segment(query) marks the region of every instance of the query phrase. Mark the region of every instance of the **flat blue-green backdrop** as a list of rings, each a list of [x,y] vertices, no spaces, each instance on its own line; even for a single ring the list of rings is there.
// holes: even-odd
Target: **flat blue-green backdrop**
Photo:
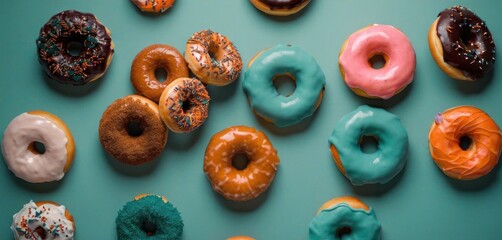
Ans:
[[[116,239],[115,220],[118,210],[136,195],[144,192],[165,195],[179,210],[185,223],[184,239],[224,239],[233,235],[244,234],[260,239],[307,239],[309,223],[320,205],[331,198],[343,195],[357,196],[374,208],[383,228],[383,239],[391,240],[414,239],[501,239],[502,185],[499,166],[480,180],[465,182],[449,179],[436,166],[429,156],[427,134],[436,113],[458,105],[473,105],[483,109],[502,125],[500,94],[502,87],[502,61],[497,61],[494,71],[485,79],[478,83],[459,82],[447,77],[436,65],[428,51],[427,30],[440,11],[455,4],[462,4],[472,9],[486,21],[498,45],[502,46],[501,4],[494,0],[475,1],[425,0],[314,0],[300,13],[292,17],[278,18],[262,14],[246,0],[178,0],[171,10],[160,16],[143,15],[129,0],[26,0],[22,1],[0,1],[0,132],[4,130],[10,121],[22,112],[37,109],[49,111],[61,117],[72,131],[76,142],[76,154],[73,166],[60,182],[45,184],[30,184],[16,178],[0,160],[0,239],[11,239],[10,225],[14,214],[29,200],[52,200],[67,206],[74,215],[77,227],[75,239]],[[203,127],[189,134],[170,134],[164,153],[152,163],[138,167],[125,166],[105,153],[98,139],[98,125],[102,112],[116,99],[135,92],[128,78],[132,60],[141,49],[153,43],[169,44],[183,52],[186,41],[194,32],[209,28],[228,36],[239,49],[245,64],[259,51],[280,43],[298,45],[312,54],[319,61],[327,80],[325,95],[320,107],[313,117],[292,128],[278,129],[257,119],[251,112],[242,89],[243,74],[231,85],[224,87],[208,87],[211,97],[209,117]],[[354,187],[342,176],[331,159],[327,139],[340,117],[362,104],[383,107],[400,117],[409,134],[410,148],[408,161],[402,173],[387,185]],[[410,39],[415,49],[417,62],[415,80],[403,93],[389,101],[367,100],[353,94],[343,83],[337,64],[340,46],[350,33],[372,23],[391,24],[401,29]],[[54,14],[70,9],[93,13],[111,30],[116,49],[109,71],[101,80],[83,87],[67,86],[45,80],[37,58],[35,41],[43,24]],[[281,161],[275,180],[267,192],[255,200],[243,203],[227,201],[213,191],[202,169],[205,147],[213,134],[231,125],[249,125],[264,131],[278,150]]]

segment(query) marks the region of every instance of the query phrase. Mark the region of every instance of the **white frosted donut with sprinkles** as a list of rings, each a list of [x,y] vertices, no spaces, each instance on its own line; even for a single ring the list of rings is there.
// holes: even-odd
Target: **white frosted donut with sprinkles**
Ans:
[[[8,167],[16,176],[29,182],[36,183],[55,181],[62,179],[71,166],[73,160],[75,148],[73,138],[70,131],[61,119],[50,113],[38,110],[21,114],[12,120],[4,131],[2,142],[2,153]],[[37,144],[42,145],[42,149],[37,149]]]
[[[25,204],[20,211],[13,215],[13,221],[11,227],[11,229],[14,235],[14,239],[19,240],[49,239],[56,240],[69,240],[73,239],[75,229],[75,225],[73,217],[65,207],[54,202],[46,201],[36,202],[30,201],[29,203]]]

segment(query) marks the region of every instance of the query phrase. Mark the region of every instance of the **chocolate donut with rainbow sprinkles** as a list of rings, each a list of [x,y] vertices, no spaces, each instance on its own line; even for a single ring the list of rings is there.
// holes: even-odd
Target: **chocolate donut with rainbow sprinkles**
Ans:
[[[62,83],[76,85],[83,85],[96,80],[102,76],[106,71],[112,60],[114,49],[114,44],[112,40],[110,32],[93,14],[80,12],[73,10],[67,10],[59,13],[51,17],[47,23],[41,28],[39,37],[36,42],[38,51],[39,61],[50,79],[54,79]]]

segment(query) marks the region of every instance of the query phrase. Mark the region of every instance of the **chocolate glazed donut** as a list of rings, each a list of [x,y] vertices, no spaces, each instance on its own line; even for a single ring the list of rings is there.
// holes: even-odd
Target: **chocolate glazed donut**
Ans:
[[[495,45],[491,34],[485,22],[467,8],[460,6],[455,6],[441,12],[438,16],[437,32],[442,44],[444,57],[444,61],[455,68],[460,69],[465,76],[474,79],[479,79],[487,72],[492,69],[495,61]]]
[[[306,1],[307,0],[258,0],[261,2],[265,4],[271,8],[269,9],[291,9],[298,6]]]
[[[87,13],[83,13],[72,10],[68,10],[59,13],[50,18],[48,22],[41,28],[39,37],[36,42],[38,51],[39,61],[42,66],[49,77],[63,83],[75,85],[83,85],[100,77],[104,74],[112,58],[114,50],[114,46],[108,29],[98,21],[94,15]],[[72,44],[79,44],[83,47],[76,57],[69,53]]]

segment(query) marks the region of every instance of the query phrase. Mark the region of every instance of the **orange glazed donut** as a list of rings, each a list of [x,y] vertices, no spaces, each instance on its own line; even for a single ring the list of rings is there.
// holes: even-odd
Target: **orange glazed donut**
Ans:
[[[429,132],[429,147],[431,156],[440,169],[448,176],[452,178],[464,180],[476,179],[489,173],[497,165],[501,150],[501,136],[500,129],[487,113],[477,108],[469,106],[459,106],[437,114]]]
[[[155,13],[162,13],[166,11],[168,9],[174,4],[175,0],[131,0],[140,10],[144,12]]]
[[[208,116],[208,110],[210,98],[205,86],[198,80],[194,78],[180,78],[177,79],[167,86],[161,96],[159,103],[159,110],[160,116],[169,129],[174,132],[189,132],[194,130],[203,124]]]
[[[132,84],[138,93],[146,97],[155,102],[158,102],[163,91],[171,82],[178,78],[189,76],[188,68],[182,54],[172,46],[161,44],[154,44],[145,48],[139,53],[137,55],[133,61],[131,69],[131,80]],[[161,82],[155,77],[155,71],[160,68],[164,69],[168,74],[168,75],[165,81]]]
[[[253,128],[244,126],[233,126],[215,134],[211,139],[206,149],[203,168],[214,190],[227,199],[237,201],[246,201],[255,198],[265,191],[271,183],[275,175],[279,162],[277,152],[264,133]],[[243,154],[247,157],[248,161],[247,165],[244,169],[240,170],[233,166],[234,157],[239,154]]]
[[[255,240],[254,238],[246,236],[233,236],[235,237],[231,237],[226,240]]]
[[[227,37],[210,30],[204,30],[193,34],[193,35],[187,42],[185,53],[185,58],[191,71],[204,83],[213,85],[222,86],[229,84],[237,78],[242,69],[242,62],[241,57],[233,43],[229,41]]]

